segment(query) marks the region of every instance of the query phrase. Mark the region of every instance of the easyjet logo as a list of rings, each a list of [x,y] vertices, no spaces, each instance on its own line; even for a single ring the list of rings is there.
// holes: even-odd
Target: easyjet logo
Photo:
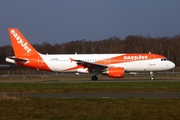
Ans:
[[[21,37],[14,31],[16,30],[11,30],[11,34],[16,38],[18,44],[20,44],[28,54],[29,52],[30,54],[31,50],[28,46],[27,42],[23,41]]]
[[[146,54],[145,56],[141,55],[136,55],[138,56],[124,56],[123,58],[126,60],[148,60],[148,56]]]

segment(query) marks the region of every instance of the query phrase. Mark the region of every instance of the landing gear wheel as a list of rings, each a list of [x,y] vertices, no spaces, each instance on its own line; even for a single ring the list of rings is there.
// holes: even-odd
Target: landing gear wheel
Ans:
[[[98,77],[96,76],[92,76],[91,79],[93,81],[97,81],[98,79]]]
[[[150,80],[154,80],[154,76],[153,72],[150,72]]]
[[[151,78],[150,76],[150,80],[154,80],[154,79],[153,75]]]

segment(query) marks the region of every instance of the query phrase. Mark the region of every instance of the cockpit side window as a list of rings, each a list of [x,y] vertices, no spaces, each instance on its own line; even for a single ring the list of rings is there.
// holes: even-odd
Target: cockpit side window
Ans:
[[[167,61],[167,58],[161,58],[161,61]]]

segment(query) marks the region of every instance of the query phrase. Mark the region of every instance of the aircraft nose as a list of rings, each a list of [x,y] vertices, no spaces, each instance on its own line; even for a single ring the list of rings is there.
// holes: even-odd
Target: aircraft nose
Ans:
[[[170,63],[168,65],[169,68],[172,69],[176,66],[175,65],[174,63],[170,61]]]

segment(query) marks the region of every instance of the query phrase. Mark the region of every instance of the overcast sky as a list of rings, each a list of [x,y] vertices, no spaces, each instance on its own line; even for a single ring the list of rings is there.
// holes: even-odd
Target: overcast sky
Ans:
[[[180,35],[180,0],[0,0],[0,46],[11,45],[9,37],[7,30],[10,27],[14,27],[18,28],[29,41],[33,44],[47,42],[51,44],[68,42],[74,40],[98,40],[107,39],[113,36],[119,37],[123,39],[129,35],[138,35],[154,37],[173,37],[176,35]]]

